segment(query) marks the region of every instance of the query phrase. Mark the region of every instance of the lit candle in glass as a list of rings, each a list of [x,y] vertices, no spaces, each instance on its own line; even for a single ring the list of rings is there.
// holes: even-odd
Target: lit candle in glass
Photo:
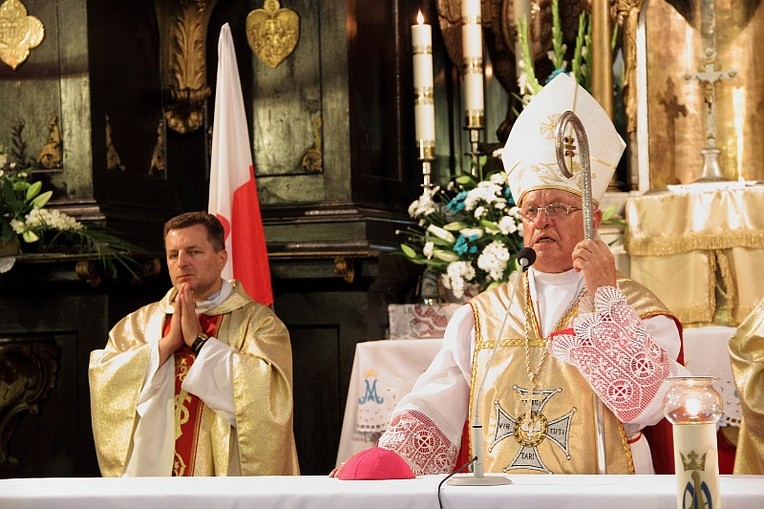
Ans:
[[[484,124],[483,57],[483,47],[481,21],[481,0],[462,0],[462,48],[464,67],[463,77],[464,81],[464,95],[466,119],[466,128],[481,128]]]
[[[417,18],[417,23],[411,27],[413,52],[413,72],[415,103],[415,133],[417,146],[420,159],[430,159],[434,157],[435,135],[434,91],[432,46],[432,32],[430,24],[425,24],[423,15],[420,9]]]
[[[720,508],[719,486],[718,453],[716,435],[716,423],[722,415],[723,401],[713,384],[718,378],[709,376],[669,377],[671,386],[664,399],[664,414],[673,426],[674,454],[677,489],[677,509],[683,509],[689,507],[707,507]]]

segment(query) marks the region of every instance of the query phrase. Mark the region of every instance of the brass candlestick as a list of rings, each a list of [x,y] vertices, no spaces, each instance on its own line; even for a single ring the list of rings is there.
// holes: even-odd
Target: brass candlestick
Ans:
[[[482,180],[482,166],[479,157],[486,154],[481,148],[481,134],[484,129],[484,125],[476,124],[470,125],[469,123],[465,128],[469,133],[470,150],[465,154],[470,156],[470,174],[478,180]]]
[[[429,190],[432,186],[432,163],[435,159],[434,154],[434,139],[432,142],[424,140],[417,140],[418,159],[422,165],[423,182],[422,187]]]

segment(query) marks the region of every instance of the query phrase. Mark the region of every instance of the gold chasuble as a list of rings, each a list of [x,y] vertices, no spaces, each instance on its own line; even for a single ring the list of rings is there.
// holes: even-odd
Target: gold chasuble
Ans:
[[[174,401],[162,402],[164,420],[171,430],[157,429],[155,433],[175,437],[176,457],[168,457],[160,475],[297,475],[299,471],[293,434],[292,367],[291,348],[287,329],[269,308],[253,301],[243,290],[238,282],[234,281],[232,295],[200,318],[205,331],[216,329],[214,337],[234,349],[230,367],[233,390],[235,427],[224,416],[215,412],[197,398],[180,389],[182,378],[197,360],[194,354],[182,349],[167,361],[175,363]],[[172,288],[160,302],[149,304],[125,317],[111,330],[106,348],[91,352],[89,373],[92,423],[99,466],[103,476],[124,476],[133,451],[135,430],[141,419],[138,404],[151,357],[150,351],[162,337],[167,315],[172,309],[177,292]]]
[[[742,409],[742,419],[735,457],[734,474],[764,475],[764,394],[762,390],[764,386],[764,299],[741,324],[729,342],[730,359]]]
[[[546,349],[550,339],[541,337],[539,323],[530,296],[527,273],[514,272],[508,283],[482,293],[470,301],[475,321],[475,349],[473,356],[470,413],[474,411],[477,386],[486,375],[482,398],[477,403],[483,425],[484,469],[490,472],[597,474],[597,466],[594,391],[577,369],[555,359]],[[604,415],[607,474],[635,473],[630,448],[622,425],[606,406]],[[642,318],[669,313],[646,289],[622,277],[617,281],[621,290]],[[555,332],[571,327],[573,318],[583,313],[593,311],[593,304],[584,287],[555,327]],[[518,276],[523,278],[513,299],[502,337],[498,338],[506,315],[510,289]],[[488,363],[497,337],[499,342],[494,358]]]

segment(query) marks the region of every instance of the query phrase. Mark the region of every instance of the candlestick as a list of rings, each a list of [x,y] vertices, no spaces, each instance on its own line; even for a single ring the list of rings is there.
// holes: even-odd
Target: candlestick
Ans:
[[[462,0],[462,44],[464,67],[463,71],[466,124],[466,128],[482,128],[484,124],[483,68],[483,63],[481,15],[481,0]]]
[[[669,377],[671,386],[664,399],[664,414],[673,425],[673,432],[677,498],[677,509],[683,509],[689,507],[707,507],[720,508],[719,486],[718,453],[716,435],[716,423],[722,415],[723,400],[712,384],[719,378],[706,376]]]
[[[430,159],[434,158],[435,138],[434,87],[433,72],[432,43],[432,32],[430,24],[425,24],[423,15],[420,9],[417,18],[417,24],[411,26],[413,53],[413,62],[415,109],[415,134],[419,159]]]

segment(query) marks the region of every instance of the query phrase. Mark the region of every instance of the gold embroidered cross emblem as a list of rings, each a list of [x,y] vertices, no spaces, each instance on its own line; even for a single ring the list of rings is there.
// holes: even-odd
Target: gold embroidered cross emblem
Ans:
[[[553,420],[549,421],[543,413],[543,408],[554,395],[562,391],[562,389],[542,390],[531,390],[514,385],[513,389],[519,394],[518,398],[525,403],[526,411],[516,419],[504,410],[498,401],[493,402],[496,409],[496,429],[493,442],[489,448],[489,453],[503,438],[514,437],[520,447],[512,462],[501,470],[505,472],[515,469],[526,469],[549,473],[553,473],[544,463],[537,447],[547,438],[561,450],[567,459],[571,458],[568,447],[570,428],[575,407],[564,415]]]

